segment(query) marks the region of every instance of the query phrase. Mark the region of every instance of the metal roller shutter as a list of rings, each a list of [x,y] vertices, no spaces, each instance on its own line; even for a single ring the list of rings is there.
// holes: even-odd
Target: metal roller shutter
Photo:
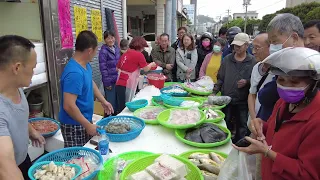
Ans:
[[[71,0],[70,3],[71,8],[70,9],[71,13],[72,27],[74,41],[74,45],[76,40],[76,35],[74,17],[74,10],[73,6],[75,6],[86,7],[87,9],[88,30],[91,30],[91,9],[94,9],[101,10],[101,0]],[[95,57],[91,63],[92,68],[93,72],[93,79],[96,83],[99,86],[101,83],[101,73],[100,73],[98,57],[99,52],[97,52],[97,56]],[[102,44],[102,42],[100,42],[99,45],[99,51]],[[105,26],[105,24],[103,21],[103,26]]]
[[[107,27],[106,26],[107,22],[106,24],[105,12],[104,8],[108,8],[114,11],[114,14],[118,31],[120,39],[124,38],[123,37],[123,27],[122,10],[122,0],[102,0],[103,5],[102,12],[103,25],[104,31],[105,31]]]

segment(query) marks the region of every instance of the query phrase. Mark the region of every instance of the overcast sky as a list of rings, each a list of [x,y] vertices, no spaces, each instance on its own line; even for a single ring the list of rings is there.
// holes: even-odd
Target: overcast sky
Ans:
[[[198,0],[198,13],[196,14],[206,15],[215,18],[220,15],[225,16],[227,15],[227,9],[230,9],[231,11],[230,15],[233,15],[233,13],[240,13],[245,11],[245,10],[242,4],[243,4],[243,0]],[[253,11],[256,10],[259,14],[259,18],[261,19],[264,15],[272,13],[285,7],[286,1],[287,0],[251,0],[251,5],[247,7],[249,11]],[[184,0],[184,4],[189,4],[191,0]]]

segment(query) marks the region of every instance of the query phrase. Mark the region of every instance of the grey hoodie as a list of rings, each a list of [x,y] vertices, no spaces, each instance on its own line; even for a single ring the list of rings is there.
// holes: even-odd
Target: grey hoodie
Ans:
[[[232,99],[231,104],[246,104],[249,92],[251,74],[253,67],[256,63],[255,57],[247,53],[247,55],[245,59],[241,62],[236,61],[234,57],[234,53],[233,53],[226,56],[223,61],[217,75],[218,82],[215,85],[213,91],[215,94],[221,91],[222,95],[226,96],[230,96]],[[242,79],[248,80],[246,86],[242,88],[238,88],[237,83],[237,82]]]

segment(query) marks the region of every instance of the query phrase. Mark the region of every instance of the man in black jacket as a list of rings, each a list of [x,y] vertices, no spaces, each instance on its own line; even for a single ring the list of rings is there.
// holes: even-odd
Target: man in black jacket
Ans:
[[[236,135],[232,142],[236,142],[245,136],[247,132],[248,108],[247,98],[249,93],[250,84],[250,80],[252,69],[256,62],[254,57],[246,52],[249,44],[249,36],[244,33],[240,33],[236,35],[232,44],[234,47],[235,52],[226,56],[219,70],[217,77],[218,81],[215,85],[213,91],[214,94],[217,94],[220,90],[223,96],[230,96],[232,99],[231,103],[223,110],[225,114],[225,120],[227,124],[228,129],[232,131],[233,127],[231,121],[233,116],[235,117],[236,127]]]

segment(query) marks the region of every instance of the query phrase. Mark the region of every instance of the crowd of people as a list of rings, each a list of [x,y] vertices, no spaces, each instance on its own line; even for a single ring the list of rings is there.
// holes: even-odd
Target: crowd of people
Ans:
[[[121,40],[120,47],[116,44],[114,33],[109,31],[104,32],[104,43],[99,53],[99,62],[105,94],[101,94],[98,87],[92,79],[92,69],[90,63],[98,50],[98,42],[96,36],[90,31],[83,31],[77,36],[75,46],[75,53],[66,66],[60,78],[61,98],[59,118],[65,147],[82,146],[86,144],[93,135],[97,135],[97,126],[92,123],[93,105],[95,98],[99,100],[108,115],[116,115],[124,109],[125,103],[131,100],[136,92],[138,78],[142,70],[147,72],[158,66],[162,67],[163,74],[167,76],[167,81],[175,81],[179,82],[194,81],[203,76],[210,76],[215,83],[213,95],[219,93],[232,98],[232,102],[223,109],[227,126],[234,134],[233,143],[244,138],[252,144],[247,147],[233,147],[249,154],[257,154],[257,171],[261,179],[320,179],[320,145],[315,141],[320,135],[320,95],[318,90],[320,75],[320,20],[315,20],[303,25],[299,18],[291,14],[279,14],[271,20],[266,31],[256,36],[252,42],[247,34],[241,32],[241,28],[233,27],[228,29],[222,28],[219,33],[219,37],[215,38],[209,33],[203,34],[198,43],[185,27],[179,27],[178,32],[178,39],[170,46],[169,35],[164,33],[159,36],[156,47],[152,49],[151,56],[143,49],[148,46],[143,37],[134,37],[131,41]],[[36,56],[35,47],[28,39],[14,35],[0,36],[0,145],[2,149],[0,153],[0,179],[28,179],[27,171],[32,164],[28,155],[28,142],[30,138],[35,146],[42,146],[46,141],[28,122],[28,105],[22,88],[30,85],[31,80],[36,63]]]

